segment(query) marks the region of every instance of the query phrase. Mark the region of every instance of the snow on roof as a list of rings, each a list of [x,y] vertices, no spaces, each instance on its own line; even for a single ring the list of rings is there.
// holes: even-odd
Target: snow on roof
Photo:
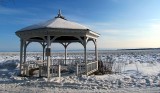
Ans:
[[[49,20],[45,22],[33,25],[27,27],[20,30],[20,31],[29,30],[41,28],[56,28],[71,29],[90,29],[78,23],[72,22],[65,19],[61,14],[61,12],[59,12],[58,16],[53,19]]]

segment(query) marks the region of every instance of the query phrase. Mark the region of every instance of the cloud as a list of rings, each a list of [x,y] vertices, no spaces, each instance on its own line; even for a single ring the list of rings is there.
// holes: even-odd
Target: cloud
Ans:
[[[111,48],[115,49],[124,48],[152,48],[156,47],[155,48],[160,46],[159,40],[154,40],[146,38],[142,38],[130,39],[122,39],[124,40],[117,38],[104,37],[100,37],[100,41],[99,39],[98,44],[99,48]]]
[[[154,22],[156,21],[160,21],[160,19],[156,18],[150,20]]]
[[[159,39],[160,41],[160,35],[159,37],[160,33],[160,19],[159,21],[157,20],[153,21],[152,23],[150,23],[148,27],[149,27],[149,30],[150,38],[154,39],[155,41]]]
[[[113,24],[106,22],[96,22],[91,24],[94,24],[92,25],[99,26],[111,26]]]
[[[146,37],[144,35],[148,36],[149,35],[147,30],[146,29],[138,28],[133,28],[135,29],[129,28],[131,29],[109,29],[98,31],[103,35],[109,37],[113,37],[121,39],[130,39],[141,38]]]
[[[158,23],[152,23],[150,27],[151,27],[151,31],[152,29],[153,31],[158,33],[159,35],[160,33],[160,22]]]
[[[112,2],[117,3],[120,1],[118,0],[111,0]]]
[[[116,25],[112,24],[110,25],[113,27],[115,26],[115,28],[111,28],[106,27],[106,28],[104,27],[104,29],[99,30],[99,32],[101,35],[99,39],[99,47],[102,48],[141,48],[160,47],[160,36],[159,38],[160,32],[160,20],[159,22],[156,18],[156,20],[153,21],[155,22],[150,22],[146,23],[142,26],[141,27],[129,28],[116,28]],[[103,25],[101,25],[102,26],[103,28]]]
[[[17,24],[16,25],[18,24],[23,25],[30,25],[38,23],[49,20],[50,18],[54,18],[50,16],[53,16],[51,15],[50,15],[47,13],[40,14],[43,16],[39,16],[39,13],[42,13],[40,12],[36,12],[41,10],[42,9],[34,8],[34,7],[19,9],[11,8],[0,6],[0,15],[1,15],[0,19],[2,22],[1,21],[0,25],[8,24],[6,25],[10,24],[13,25]]]
[[[0,14],[7,15],[24,15],[22,14],[29,15],[35,15],[35,13],[27,11],[28,10],[17,9],[4,7],[0,6]]]
[[[48,21],[46,20],[50,20],[46,18],[30,18],[24,17],[26,18],[19,18],[16,20],[13,21],[17,24],[27,25],[25,26],[30,25],[37,24],[43,22]]]
[[[106,22],[89,22],[91,23],[87,23],[90,28],[97,30],[105,30],[109,28],[109,27],[113,25],[112,23]]]
[[[0,14],[16,14],[20,12],[20,11],[13,9],[7,8],[0,6]]]

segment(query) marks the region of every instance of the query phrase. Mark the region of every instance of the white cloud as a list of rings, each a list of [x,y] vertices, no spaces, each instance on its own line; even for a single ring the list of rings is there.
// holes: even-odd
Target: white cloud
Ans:
[[[156,21],[149,24],[149,29],[150,39],[154,40],[155,41],[159,40],[160,42],[160,35],[159,37],[160,33],[160,19],[158,22],[156,19]]]
[[[105,29],[100,31],[101,36],[99,40],[99,47],[102,48],[149,48],[160,47],[160,20],[158,23],[157,21],[159,20],[156,20],[156,22],[149,23],[148,22],[145,26],[137,28],[118,29],[117,28],[113,29]]]
[[[96,26],[109,26],[113,24],[106,22],[97,22],[93,23],[90,23]]]
[[[150,20],[155,22],[156,21],[160,21],[160,19],[156,18],[158,19],[155,18]]]
[[[151,30],[157,33],[158,34],[160,34],[160,22],[158,23],[152,23],[151,26]]]
[[[114,3],[118,3],[120,1],[118,0],[110,0],[114,2]]]
[[[35,13],[27,11],[28,10],[17,9],[4,7],[0,6],[0,14],[9,15],[23,15],[21,14],[30,15],[35,15]]]
[[[7,8],[0,6],[0,14],[15,14],[20,12],[20,11],[13,9]]]

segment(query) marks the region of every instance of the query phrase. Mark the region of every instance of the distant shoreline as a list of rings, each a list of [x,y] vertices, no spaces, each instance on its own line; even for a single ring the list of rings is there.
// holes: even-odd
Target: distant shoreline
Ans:
[[[160,50],[160,48],[137,48],[135,49],[116,49],[119,50]]]
[[[134,49],[100,49],[97,51],[113,51],[126,50],[160,50],[160,48],[134,48],[136,49],[132,48]],[[85,50],[81,49],[83,50],[77,49],[79,50],[66,50],[69,52],[83,52]],[[51,52],[58,52],[56,53],[60,52],[64,52],[64,50],[55,50]],[[1,52],[21,52],[19,51],[0,51]],[[43,52],[41,51],[26,51],[29,52]],[[92,51],[96,51],[94,50],[86,50],[92,52]]]

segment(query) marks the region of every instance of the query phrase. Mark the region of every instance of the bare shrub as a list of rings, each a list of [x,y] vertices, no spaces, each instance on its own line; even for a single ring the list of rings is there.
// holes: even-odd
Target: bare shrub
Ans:
[[[116,60],[114,60],[110,57],[107,56],[106,60],[103,61],[101,60],[98,61],[98,70],[93,74],[99,75],[108,74],[112,74],[113,73],[112,69],[113,65],[113,62]]]

